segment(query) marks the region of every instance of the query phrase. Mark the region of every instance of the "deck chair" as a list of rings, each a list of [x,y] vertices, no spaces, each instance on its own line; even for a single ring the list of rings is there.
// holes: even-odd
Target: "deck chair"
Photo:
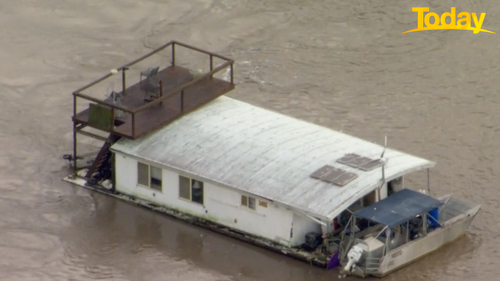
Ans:
[[[121,105],[122,103],[123,96],[123,92],[117,93],[119,92],[111,91],[108,95],[104,101],[109,103],[117,105]],[[124,116],[125,116],[125,112],[124,112],[120,110],[116,109],[114,114],[116,118],[120,118]]]
[[[146,80],[147,81],[143,86],[142,84],[142,89],[145,93],[144,101],[149,102],[156,98],[160,97],[160,84],[155,82]]]
[[[148,102],[155,98],[159,97],[160,86],[157,80],[158,79],[152,79],[158,74],[159,68],[160,67],[150,67],[150,68],[140,72],[140,82],[141,88],[145,93],[144,101]],[[145,79],[144,80],[141,78],[145,77]]]
[[[121,103],[122,97],[123,99],[123,95],[121,92],[119,93],[115,91],[111,91],[107,96],[105,100],[104,101],[109,103],[116,104],[120,105]]]
[[[159,68],[160,67],[151,67],[143,71],[141,71],[140,76],[140,80],[142,83],[142,78],[145,77],[146,79],[147,80],[151,80],[151,78],[158,74]]]

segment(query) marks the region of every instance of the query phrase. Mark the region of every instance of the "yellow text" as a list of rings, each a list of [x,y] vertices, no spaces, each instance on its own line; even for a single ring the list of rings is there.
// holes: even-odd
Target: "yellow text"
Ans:
[[[429,7],[412,7],[412,12],[417,12],[417,28],[403,32],[404,33],[431,30],[469,30],[476,34],[480,32],[495,33],[491,31],[483,29],[482,28],[486,13],[480,13],[479,19],[476,13],[461,12],[457,16],[455,7],[451,7],[451,12],[445,12],[440,17],[437,13],[429,12]],[[446,23],[446,18],[450,18],[450,23]],[[433,19],[433,23],[431,23],[431,18]],[[471,25],[473,21],[474,26]],[[424,15],[427,11],[428,13]]]

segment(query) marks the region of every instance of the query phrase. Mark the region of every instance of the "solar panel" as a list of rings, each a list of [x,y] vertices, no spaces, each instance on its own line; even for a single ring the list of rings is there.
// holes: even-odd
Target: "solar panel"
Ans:
[[[358,177],[358,175],[354,173],[348,172],[344,170],[330,166],[331,165],[326,165],[311,174],[311,177],[317,179],[342,187],[346,185]]]
[[[373,159],[366,157],[353,153],[350,153],[337,160],[337,162],[345,165],[365,171],[369,171],[374,169],[383,165],[383,162],[379,159]]]
[[[318,179],[322,179],[324,175],[328,174],[334,167],[333,167],[329,165],[325,165],[310,175],[313,178]]]

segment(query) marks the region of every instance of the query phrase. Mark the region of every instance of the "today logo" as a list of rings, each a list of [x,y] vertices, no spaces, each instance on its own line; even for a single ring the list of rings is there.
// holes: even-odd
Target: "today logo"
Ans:
[[[462,12],[458,14],[458,22],[457,20],[456,7],[451,7],[451,12],[445,12],[440,17],[437,13],[431,12],[424,15],[424,13],[429,12],[429,7],[413,7],[411,12],[417,12],[418,22],[417,28],[403,32],[403,33],[407,33],[419,31],[434,30],[469,30],[476,34],[480,32],[492,33],[496,33],[482,28],[486,13],[481,13],[479,19],[478,18],[476,13]],[[450,18],[450,24],[446,23],[446,18]],[[431,25],[430,19],[433,17],[434,21]],[[472,26],[472,22],[474,22],[474,26]]]

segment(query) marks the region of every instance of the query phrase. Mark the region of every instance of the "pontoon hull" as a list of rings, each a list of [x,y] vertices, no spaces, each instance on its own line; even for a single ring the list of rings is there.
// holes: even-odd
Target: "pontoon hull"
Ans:
[[[63,180],[78,186],[82,187],[137,205],[169,216],[206,229],[243,241],[262,248],[276,252],[321,268],[327,268],[328,259],[324,256],[302,250],[301,248],[293,248],[281,245],[249,233],[245,233],[214,222],[173,209],[163,206],[158,206],[144,199],[134,197],[118,192],[112,192],[104,185],[93,184],[88,184],[86,180],[82,178],[87,172],[86,168],[79,171],[79,177],[69,176],[64,178]]]

